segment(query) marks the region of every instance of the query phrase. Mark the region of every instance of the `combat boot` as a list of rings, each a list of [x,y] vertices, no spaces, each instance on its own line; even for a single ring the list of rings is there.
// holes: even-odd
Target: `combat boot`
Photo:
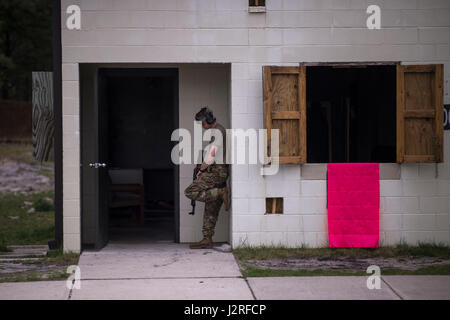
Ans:
[[[223,187],[225,188],[220,189],[220,193],[223,200],[224,206],[226,211],[229,211],[230,207],[230,201],[231,203],[229,188],[227,187]]]
[[[195,243],[191,243],[190,246],[191,249],[208,249],[213,247],[212,237],[205,236],[201,241]]]

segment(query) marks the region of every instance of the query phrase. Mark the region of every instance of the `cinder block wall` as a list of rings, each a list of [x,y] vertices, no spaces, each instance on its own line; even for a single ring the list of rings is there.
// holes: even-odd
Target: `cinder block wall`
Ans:
[[[63,118],[63,166],[65,249],[76,249],[78,241],[79,192],[78,167],[79,148],[78,107],[79,101],[76,65],[83,62],[134,63],[175,63],[208,62],[231,63],[231,128],[263,128],[262,65],[297,65],[301,62],[342,61],[401,61],[405,63],[444,63],[444,103],[449,104],[450,52],[450,2],[446,0],[376,0],[372,1],[328,0],[268,0],[266,13],[248,13],[248,0],[213,1],[209,0],[134,0],[124,1],[102,0],[62,0]],[[233,167],[232,180],[233,206],[231,240],[233,246],[271,244],[323,246],[327,244],[326,197],[326,181],[302,178],[302,172],[311,169],[304,166],[283,166],[278,175],[268,178],[260,177],[258,165]],[[444,163],[438,165],[438,178],[433,165],[401,165],[396,179],[381,180],[381,211],[380,226],[381,238],[384,244],[394,244],[403,238],[410,243],[433,240],[450,243],[450,135],[445,131],[444,144]],[[277,216],[264,215],[264,197],[278,195],[285,197],[285,214]],[[381,30],[367,30],[366,25],[366,9],[369,4],[378,4],[381,8]],[[81,30],[67,30],[65,26],[67,15],[65,11],[70,4],[78,4],[81,9]]]
[[[261,66],[270,64],[283,65],[295,65],[300,62],[343,61],[400,61],[407,64],[434,63],[444,63],[444,104],[450,103],[449,92],[450,64],[450,1],[384,1],[268,1],[266,15],[255,16],[254,25],[249,21],[249,54],[248,63],[232,63],[232,126],[242,128],[263,127],[262,81]],[[233,246],[250,245],[283,245],[291,247],[302,245],[317,247],[328,246],[325,163],[318,168],[308,165],[283,165],[276,176],[260,177],[258,166],[250,165],[235,166],[233,172]],[[380,245],[394,245],[402,241],[412,244],[420,242],[439,242],[450,243],[450,130],[444,133],[444,164],[423,164],[381,165],[380,170]],[[381,6],[381,30],[368,30],[365,25],[368,15],[364,12],[369,3]],[[265,197],[284,197],[284,215],[265,215]]]

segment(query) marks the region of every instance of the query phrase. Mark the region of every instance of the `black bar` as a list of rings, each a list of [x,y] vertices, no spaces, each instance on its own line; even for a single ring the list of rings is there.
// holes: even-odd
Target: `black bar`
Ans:
[[[61,0],[53,0],[52,21],[52,28],[53,78],[53,98],[54,120],[54,149],[55,197],[55,242],[49,241],[49,246],[52,250],[53,247],[61,247],[63,240],[63,210],[62,199],[63,195],[62,184],[62,59],[61,36]]]
[[[382,319],[388,311],[390,315],[402,319],[413,316],[424,310],[432,310],[432,314],[445,314],[448,310],[448,302],[444,300],[398,300],[394,301],[380,300],[361,300],[357,301],[347,300],[232,300],[146,300],[140,301],[96,300],[82,301],[60,300],[56,301],[42,300],[31,300],[23,301],[17,300],[15,301],[0,301],[0,308],[4,310],[9,307],[14,308],[16,316],[27,317],[35,316],[37,308],[42,308],[65,311],[69,308],[80,310],[84,307],[89,308],[90,312],[94,317],[98,315],[104,317],[109,314],[125,318],[130,316],[130,310],[134,310],[135,315],[139,310],[146,311],[151,310],[156,314],[161,314],[163,318],[186,319],[225,319],[229,320],[238,319],[303,319],[300,315],[309,314],[316,314],[322,317],[340,315],[348,319],[362,319],[364,315],[371,313],[372,318]],[[191,312],[203,307],[211,307],[218,308],[216,316],[212,317],[211,313],[196,314]],[[59,312],[49,313],[51,319],[58,317]]]
[[[174,185],[175,187],[174,193],[175,191],[174,204],[175,210],[174,215],[175,223],[174,228],[175,226],[175,237],[174,242],[179,244],[180,240],[180,165],[174,165],[174,177],[175,181]],[[174,120],[174,129],[178,129],[179,125],[179,70],[177,67],[174,72],[173,81],[174,79],[174,87],[173,85],[174,92],[173,99],[174,117],[173,122]]]
[[[446,104],[445,106],[444,104],[444,112],[443,119],[444,123],[443,124],[443,129],[446,130],[450,130],[450,104]]]

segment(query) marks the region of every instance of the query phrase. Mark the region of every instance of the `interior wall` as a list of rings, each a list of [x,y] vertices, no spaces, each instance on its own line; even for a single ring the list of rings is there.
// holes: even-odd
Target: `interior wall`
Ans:
[[[80,132],[92,131],[96,128],[95,121],[94,110],[97,99],[97,93],[95,89],[97,82],[97,69],[95,65],[87,64],[82,64],[80,67],[80,96],[81,100],[80,107]],[[91,244],[95,243],[96,238],[99,226],[97,216],[89,213],[88,209],[93,201],[96,194],[94,189],[97,185],[98,181],[96,172],[93,170],[81,170],[81,177],[82,181],[91,181],[85,185],[84,196],[81,200],[81,244]],[[80,151],[81,163],[87,164],[94,159],[96,159],[97,149],[92,139],[83,139],[83,135],[80,135],[82,148]]]
[[[185,128],[192,132],[194,127],[194,114],[199,111],[202,106],[208,106],[213,112],[218,122],[222,124],[225,128],[230,128],[229,102],[230,80],[230,64],[182,64],[179,69],[180,83],[180,128]],[[180,242],[185,242],[198,241],[202,236],[202,223],[204,204],[197,201],[195,215],[188,214],[191,210],[190,200],[184,196],[184,189],[192,182],[192,176],[195,165],[181,164],[180,167]],[[229,241],[230,220],[231,212],[226,212],[222,206],[216,227],[213,241],[218,242],[225,242]]]

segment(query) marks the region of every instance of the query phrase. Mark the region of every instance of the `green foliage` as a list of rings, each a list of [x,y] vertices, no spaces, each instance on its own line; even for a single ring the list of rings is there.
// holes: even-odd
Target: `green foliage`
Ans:
[[[275,269],[267,269],[259,268],[249,265],[248,265],[243,268],[242,273],[245,278],[250,277],[267,277],[312,276],[366,276],[368,275],[365,271],[338,269],[316,269],[312,270],[304,269],[295,270]],[[416,270],[392,269],[382,269],[382,275],[450,275],[450,265],[439,265],[435,266],[422,267]]]
[[[242,246],[233,250],[233,252],[240,265],[243,277],[291,276],[334,276],[367,275],[365,271],[357,270],[335,269],[294,269],[296,270],[264,268],[254,266],[249,260],[294,259],[307,259],[316,258],[320,260],[331,260],[339,258],[364,259],[367,258],[395,258],[399,260],[405,260],[426,257],[432,257],[445,260],[450,260],[450,246],[440,243],[419,243],[415,246],[402,242],[394,246],[385,246],[377,248],[308,248],[304,245],[297,248],[288,248],[281,246],[262,246],[258,247]],[[450,264],[443,265],[433,265],[420,268],[416,270],[394,269],[383,269],[383,275],[450,275]]]
[[[238,259],[245,260],[255,259],[262,260],[282,258],[310,258],[333,259],[339,257],[369,258],[378,257],[390,258],[403,256],[412,257],[435,257],[445,259],[450,259],[450,247],[444,244],[434,243],[420,243],[416,246],[408,245],[403,242],[395,246],[388,246],[376,248],[308,248],[304,246],[297,248],[288,248],[280,246],[272,246],[252,247],[246,246],[235,249],[233,252]]]
[[[7,263],[10,264],[16,264],[23,265],[32,264],[38,267],[41,270],[25,271],[21,271],[9,273],[0,273],[0,283],[5,282],[41,281],[56,280],[63,280],[68,278],[67,267],[71,265],[77,265],[81,254],[72,252],[64,253],[62,249],[58,249],[56,250],[52,250],[47,253],[47,256],[39,258],[35,260],[12,260]]]
[[[54,208],[53,204],[48,201],[44,199],[40,198],[34,203],[34,207],[36,211],[38,211],[45,212],[54,210]]]
[[[58,265],[63,265],[67,266],[72,265],[76,265],[78,262],[80,255],[79,253],[72,252],[68,252],[64,253],[62,248],[57,249],[48,251],[46,258],[44,258],[46,262]]]
[[[31,100],[31,71],[51,71],[52,67],[52,0],[0,0],[0,99],[7,99],[27,101]]]
[[[68,274],[63,270],[54,270],[56,271],[38,272],[30,272],[12,273],[0,278],[0,283],[6,282],[10,283],[11,282],[20,282],[41,281],[60,280],[64,280],[68,278],[69,274]]]
[[[42,212],[37,210],[33,213],[26,212],[32,207],[25,205],[25,202],[35,203],[40,199],[47,197],[53,199],[54,196],[53,191],[43,192],[30,194],[14,193],[0,193],[0,231],[5,245],[21,245],[46,244],[49,240],[54,239],[54,210]],[[11,219],[12,216],[17,217],[16,219]]]
[[[275,269],[268,269],[258,268],[253,266],[247,265],[242,271],[244,277],[270,277],[309,276],[363,276],[368,274],[362,271],[348,270],[341,270],[319,269],[310,270],[304,269],[295,270]]]
[[[7,252],[12,251],[8,249],[6,245],[6,242],[3,235],[1,233],[0,236],[0,252]]]

